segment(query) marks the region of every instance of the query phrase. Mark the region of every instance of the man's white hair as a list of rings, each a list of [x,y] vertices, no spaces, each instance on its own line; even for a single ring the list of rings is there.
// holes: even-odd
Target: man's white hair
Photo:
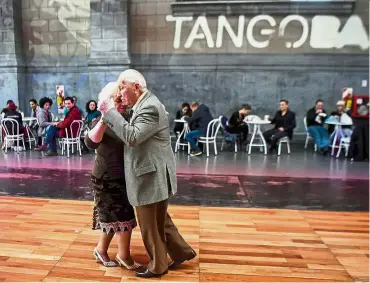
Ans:
[[[118,79],[118,81],[119,85],[122,81],[126,81],[131,83],[135,83],[139,85],[142,88],[147,88],[146,80],[145,79],[141,73],[133,69],[128,69],[123,72],[120,75]]]

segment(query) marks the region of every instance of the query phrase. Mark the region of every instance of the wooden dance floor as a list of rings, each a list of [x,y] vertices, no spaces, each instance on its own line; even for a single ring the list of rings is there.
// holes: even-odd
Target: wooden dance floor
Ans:
[[[267,209],[184,206],[170,206],[170,212],[181,233],[200,255],[195,260],[185,264],[177,271],[171,271],[157,281],[248,281],[307,282],[368,281],[369,248],[368,235],[369,230],[368,213],[281,210]],[[92,214],[92,203],[85,201],[73,201],[10,197],[0,197],[0,280],[5,282],[14,281],[105,281],[120,282],[132,280],[139,281],[132,272],[118,268],[106,268],[94,261],[92,251],[97,241],[99,232],[91,230]],[[135,229],[132,242],[132,254],[137,261],[145,263],[147,259],[141,240],[139,230]],[[118,248],[114,241],[109,253],[113,258]]]

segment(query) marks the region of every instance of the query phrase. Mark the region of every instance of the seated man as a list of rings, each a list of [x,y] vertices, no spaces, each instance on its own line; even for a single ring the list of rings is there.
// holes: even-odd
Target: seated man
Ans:
[[[289,137],[291,140],[293,135],[293,130],[296,126],[295,113],[289,110],[289,102],[283,98],[280,102],[280,110],[276,112],[276,113],[273,119],[271,119],[271,124],[275,124],[275,127],[263,133],[264,138],[269,145],[269,152],[272,152],[276,147],[277,143],[281,138],[285,137]]]
[[[326,111],[323,108],[323,100],[319,99],[316,102],[314,107],[308,110],[306,117],[307,125],[309,134],[313,139],[319,150],[325,155],[329,152],[329,144],[330,144],[328,132],[324,126],[323,127],[324,122],[327,117]]]
[[[58,123],[54,122],[46,131],[46,142],[48,146],[48,150],[45,154],[45,156],[54,156],[58,155],[57,152],[56,137],[65,137],[65,129],[70,127],[73,121],[80,120],[83,118],[81,112],[75,105],[72,97],[68,97],[64,99],[65,106],[68,110],[67,114],[63,121]],[[74,129],[72,134],[75,134]]]
[[[248,126],[244,121],[245,117],[249,114],[251,110],[251,106],[248,104],[244,104],[242,109],[233,113],[229,120],[228,125],[226,128],[226,131],[231,134],[241,134],[243,143],[244,142],[246,142],[248,136],[248,132],[249,132]]]
[[[85,117],[85,114],[83,109],[77,105],[78,100],[76,96],[73,96],[72,98],[75,106],[80,110],[82,117]],[[63,117],[67,117],[66,116],[69,110],[68,108],[64,108],[63,113]]]
[[[211,114],[209,108],[203,104],[199,104],[198,102],[193,102],[191,106],[192,113],[191,117],[184,116],[184,118],[188,123],[190,127],[191,131],[185,135],[185,139],[190,143],[192,149],[191,156],[197,156],[202,154],[202,152],[197,144],[197,139],[200,137],[205,137],[207,133],[207,129],[209,122],[213,119]]]

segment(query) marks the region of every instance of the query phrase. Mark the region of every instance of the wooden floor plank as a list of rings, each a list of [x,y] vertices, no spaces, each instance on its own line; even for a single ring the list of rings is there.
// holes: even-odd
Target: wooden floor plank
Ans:
[[[169,212],[185,239],[197,251],[198,256],[195,260],[185,263],[179,270],[171,271],[166,275],[150,281],[183,282],[206,282],[210,281],[227,282],[334,282],[368,281],[369,247],[368,238],[369,234],[368,213],[281,210],[186,206],[169,206]],[[144,281],[135,277],[134,272],[119,268],[107,268],[95,262],[92,253],[100,233],[91,229],[92,202],[5,197],[0,197],[0,212],[2,216],[0,223],[0,282],[73,282],[78,281],[111,282]],[[131,247],[133,257],[138,261],[146,264],[148,260],[141,238],[140,229],[136,228],[133,233]],[[118,248],[114,238],[108,253],[112,258],[116,255]]]

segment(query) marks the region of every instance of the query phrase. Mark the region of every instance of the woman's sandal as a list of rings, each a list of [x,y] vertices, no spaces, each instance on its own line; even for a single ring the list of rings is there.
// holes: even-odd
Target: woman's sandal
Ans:
[[[122,266],[129,270],[135,270],[141,267],[143,266],[138,263],[134,261],[134,264],[132,265],[131,266],[126,263],[117,255],[116,254],[116,258],[115,258],[119,265],[120,266]]]
[[[100,262],[106,267],[115,267],[117,266],[116,262],[112,261],[104,261],[104,260],[101,255],[98,251],[97,248],[94,248],[93,256],[94,255],[96,259],[96,262]]]

